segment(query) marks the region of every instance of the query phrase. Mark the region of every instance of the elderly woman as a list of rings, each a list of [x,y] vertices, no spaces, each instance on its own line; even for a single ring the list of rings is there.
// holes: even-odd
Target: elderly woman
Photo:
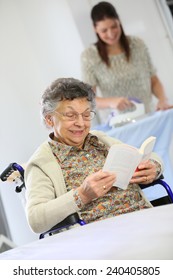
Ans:
[[[138,166],[138,172],[134,173],[127,190],[123,190],[116,187],[112,187],[116,179],[116,173],[101,171],[110,146],[115,143],[119,144],[119,141],[108,136],[102,132],[96,131],[90,132],[91,121],[95,115],[95,95],[91,86],[73,78],[62,78],[54,81],[43,94],[41,102],[41,109],[42,117],[47,127],[50,127],[52,130],[47,141],[40,146],[28,162],[25,174],[27,205],[26,209],[27,213],[28,221],[33,231],[38,233],[49,229],[69,215],[76,212],[88,223],[98,220],[138,210],[151,207],[151,205],[140,190],[139,183],[145,184],[147,179],[147,183],[154,181],[162,170],[162,164],[157,156],[152,154],[152,159],[145,162]]]

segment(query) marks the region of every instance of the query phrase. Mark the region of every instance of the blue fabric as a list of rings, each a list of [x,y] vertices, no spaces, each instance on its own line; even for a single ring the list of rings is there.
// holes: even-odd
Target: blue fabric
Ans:
[[[134,123],[130,123],[120,127],[115,128],[111,128],[107,125],[100,125],[94,128],[95,129],[104,131],[110,136],[118,139],[123,142],[136,147],[140,147],[143,141],[150,136],[154,136],[157,137],[155,146],[154,150],[162,159],[164,163],[165,167],[164,175],[164,179],[170,186],[173,190],[173,169],[170,157],[169,150],[172,138],[173,130],[173,109],[163,111],[159,111],[146,116],[145,118],[139,120]],[[144,191],[150,200],[161,197],[165,195],[165,191],[162,187],[158,186],[155,186]]]

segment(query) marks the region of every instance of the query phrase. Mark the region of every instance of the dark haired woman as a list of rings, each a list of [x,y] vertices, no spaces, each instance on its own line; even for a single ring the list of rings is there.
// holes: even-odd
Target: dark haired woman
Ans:
[[[147,47],[141,39],[131,36],[126,36],[119,17],[113,5],[107,2],[100,2],[92,8],[91,15],[95,31],[98,39],[96,43],[92,45],[83,52],[81,56],[82,70],[83,80],[92,85],[95,90],[97,89],[97,97],[96,99],[97,107],[101,109],[112,108],[116,108],[120,110],[125,110],[131,105],[130,98],[137,98],[144,103],[146,113],[154,110],[152,99],[152,93],[158,100],[156,110],[163,110],[169,108],[162,84],[156,74],[156,71],[152,63]],[[98,95],[98,89],[100,90],[101,96]]]

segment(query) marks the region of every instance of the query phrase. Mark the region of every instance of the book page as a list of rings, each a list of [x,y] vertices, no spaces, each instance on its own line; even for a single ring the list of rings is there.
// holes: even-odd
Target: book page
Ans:
[[[142,156],[138,149],[129,145],[123,144],[116,144],[112,146],[111,146],[107,157],[103,168],[104,171],[108,171],[115,172],[116,174],[116,181],[115,181],[113,186],[120,187],[118,188],[126,189],[133,174],[136,169],[142,158]]]

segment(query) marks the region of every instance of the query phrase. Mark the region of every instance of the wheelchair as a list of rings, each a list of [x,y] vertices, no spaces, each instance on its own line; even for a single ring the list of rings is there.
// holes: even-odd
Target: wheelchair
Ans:
[[[56,233],[60,232],[64,229],[68,229],[78,223],[78,224],[82,226],[86,224],[79,216],[78,213],[73,213],[64,219],[64,220],[57,224],[49,230],[44,232],[40,234],[39,239],[41,239],[48,235],[50,236]],[[17,171],[18,173],[17,180],[16,177],[13,181],[17,182],[18,185],[16,186],[15,191],[18,193],[22,192],[23,189],[25,189],[24,174],[24,170],[22,166],[16,163],[10,163],[7,168],[1,173],[0,178],[2,181],[6,181],[11,175],[12,173]],[[147,188],[156,185],[161,185],[166,191],[167,195],[161,198],[150,201],[153,206],[158,206],[166,204],[173,203],[173,193],[170,187],[163,179],[164,179],[163,175],[161,175],[159,179],[156,180],[150,184],[144,185],[140,185],[141,189]]]

